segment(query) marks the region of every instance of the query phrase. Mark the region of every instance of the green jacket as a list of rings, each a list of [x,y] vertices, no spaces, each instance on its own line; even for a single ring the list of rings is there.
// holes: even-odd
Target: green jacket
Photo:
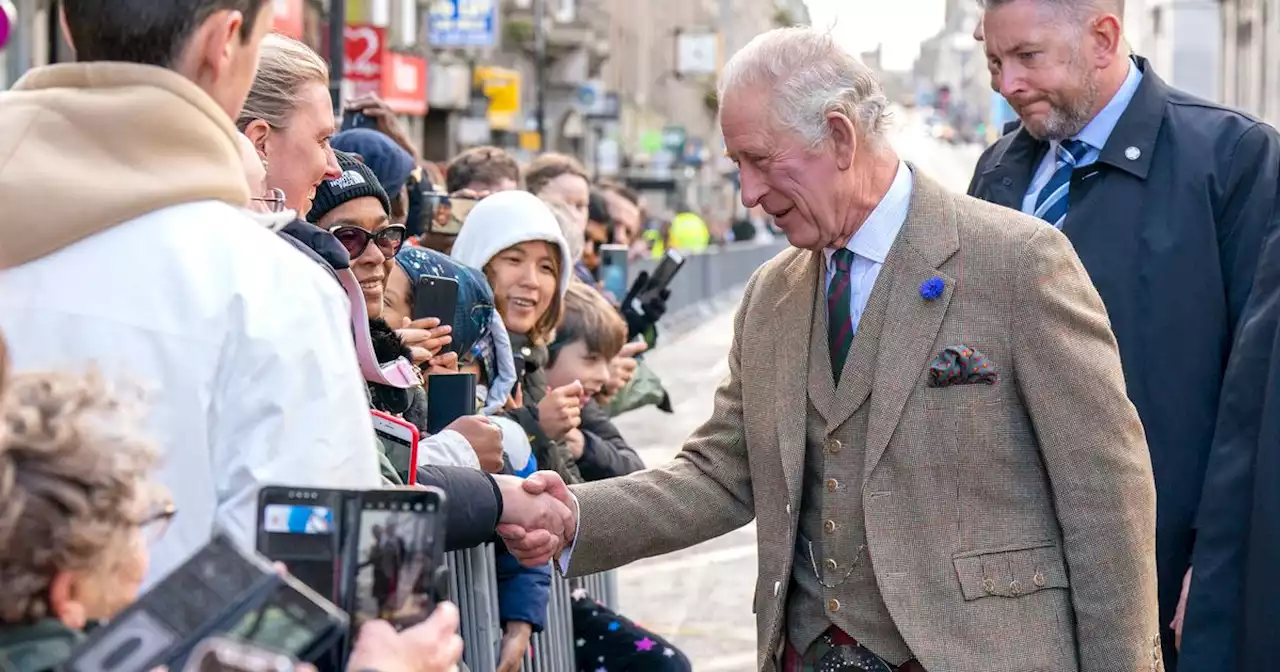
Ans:
[[[71,629],[55,619],[46,619],[33,624],[0,627],[0,672],[52,672],[70,658],[74,648],[85,638],[82,633]]]

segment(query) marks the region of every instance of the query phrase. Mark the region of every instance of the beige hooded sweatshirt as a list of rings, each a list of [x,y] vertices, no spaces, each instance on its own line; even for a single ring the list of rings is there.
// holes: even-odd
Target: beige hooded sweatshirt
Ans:
[[[5,211],[0,220],[0,269],[14,267],[49,254],[99,232],[155,210],[192,201],[217,200],[243,208],[250,198],[234,136],[236,129],[224,111],[195,84],[172,70],[137,64],[104,62],[54,65],[30,71],[10,91],[0,93],[0,201]]]

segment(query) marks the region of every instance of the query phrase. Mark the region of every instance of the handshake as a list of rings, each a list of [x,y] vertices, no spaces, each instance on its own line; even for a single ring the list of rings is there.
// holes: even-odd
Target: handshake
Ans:
[[[494,476],[502,495],[503,510],[497,528],[498,535],[504,540],[509,552],[522,564],[529,567],[541,566],[550,562],[572,543],[577,530],[577,503],[562,478],[554,471],[540,471],[524,479],[503,475]]]

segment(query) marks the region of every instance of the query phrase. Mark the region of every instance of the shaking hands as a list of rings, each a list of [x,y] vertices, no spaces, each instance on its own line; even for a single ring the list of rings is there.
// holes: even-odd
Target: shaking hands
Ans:
[[[512,476],[495,476],[503,496],[503,512],[497,531],[511,554],[525,566],[533,567],[547,564],[563,550],[571,545],[577,530],[577,504],[561,477],[556,472],[540,471],[523,480]]]

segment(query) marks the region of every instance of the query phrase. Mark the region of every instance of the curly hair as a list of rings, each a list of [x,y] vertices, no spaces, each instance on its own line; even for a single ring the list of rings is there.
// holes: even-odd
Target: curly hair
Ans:
[[[57,373],[15,374],[0,400],[0,544],[0,624],[31,623],[51,615],[47,597],[52,579],[60,571],[85,571],[113,567],[113,553],[139,523],[136,509],[158,457],[155,445],[139,431],[142,415],[141,395],[109,387],[99,375],[75,376]]]

